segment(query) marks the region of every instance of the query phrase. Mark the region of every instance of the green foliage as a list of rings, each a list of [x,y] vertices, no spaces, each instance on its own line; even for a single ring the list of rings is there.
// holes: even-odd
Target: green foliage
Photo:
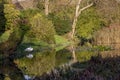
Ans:
[[[97,54],[95,52],[89,51],[79,51],[81,52],[76,52],[76,54],[78,61],[83,62],[90,60],[92,56],[96,56]]]
[[[16,25],[16,20],[20,19],[19,18],[20,12],[19,11],[15,9],[13,4],[4,4],[4,11],[5,17],[7,20],[6,24],[5,27],[6,25],[6,30],[9,29],[13,29],[11,28],[16,27],[15,23]]]
[[[66,9],[66,12],[63,10],[60,11],[55,13],[51,13],[49,16],[53,22],[53,23],[55,27],[56,33],[59,35],[63,35],[69,32],[70,30],[71,32],[71,22],[72,14],[72,10],[68,9]],[[68,11],[68,12],[67,13],[67,11]]]
[[[103,46],[101,45],[99,46],[93,46],[93,49],[100,51],[107,51],[111,50],[111,47],[107,46]]]
[[[32,42],[30,40],[40,41],[44,42],[43,41],[47,43],[53,43],[54,41],[54,26],[53,26],[51,21],[50,21],[43,15],[42,15],[38,9],[26,9],[28,10],[24,10],[23,9],[22,14],[21,16],[27,18],[29,21],[30,26],[29,29],[28,33],[26,34],[26,38],[28,42]],[[25,26],[24,28],[26,28]]]
[[[76,28],[77,32],[77,35],[78,37],[88,39],[92,38],[92,34],[97,30],[100,29],[102,23],[99,17],[96,13],[95,9],[93,7],[91,8],[90,8],[86,10],[81,14],[77,23],[77,30]]]
[[[11,33],[10,29],[9,31],[5,31],[0,37],[0,43],[7,41]]]
[[[12,3],[12,0],[1,0],[4,1],[5,5],[6,4]]]
[[[22,27],[25,27],[27,23],[28,22],[24,20],[26,19],[22,19],[20,15],[20,11],[16,9],[15,8],[13,4],[11,3],[7,3],[2,7],[4,7],[3,10],[4,8],[3,13],[4,18],[5,16],[6,21],[4,27],[6,29],[2,34],[0,37],[0,53],[5,54],[7,54],[2,56],[7,57],[14,53],[14,49],[15,51],[18,45],[19,47],[19,44],[22,42],[25,32],[28,30]]]
[[[50,22],[47,18],[43,17],[40,13],[38,13],[30,19],[30,23],[31,25],[29,33],[28,31],[28,36],[32,38],[36,38],[37,39],[42,40],[48,43],[54,43],[54,36],[55,30],[54,32],[54,27],[51,21]]]
[[[20,20],[19,16],[20,18],[20,11],[15,9],[14,5],[9,2],[6,2],[6,4],[3,3],[1,6],[1,10],[2,14],[0,15],[1,19],[3,19],[4,22],[1,21],[2,25],[1,26],[1,30],[4,30],[4,34],[3,32],[2,35],[0,37],[0,42],[4,42],[8,40],[9,39],[9,40],[13,38],[9,38],[12,36],[10,35],[13,35],[14,32],[18,30],[18,28],[20,25],[18,22],[18,20]],[[13,36],[16,37],[18,36]],[[1,17],[2,16],[4,17]]]
[[[39,12],[41,12],[37,9],[29,9],[21,11],[21,15],[22,17],[26,17],[26,18],[30,19],[34,16]]]

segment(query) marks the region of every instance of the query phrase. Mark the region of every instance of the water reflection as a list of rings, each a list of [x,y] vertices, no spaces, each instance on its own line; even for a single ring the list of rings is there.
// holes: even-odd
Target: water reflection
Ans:
[[[34,56],[33,58],[28,58],[24,55],[25,56],[21,55],[23,56],[16,56],[21,54],[17,54],[13,56],[8,58],[0,59],[0,80],[25,80],[24,75],[29,75],[31,77],[38,75],[41,75],[47,72],[50,72],[55,66],[55,50],[53,49],[49,50],[47,50],[43,52],[32,52],[31,54],[35,55]]]
[[[0,80],[4,80],[4,78],[10,78],[12,80],[24,80],[24,75],[28,75],[32,77],[35,76],[39,76],[45,74],[43,73],[48,73],[56,67],[57,67],[66,63],[69,63],[72,59],[73,61],[72,57],[72,53],[71,51],[67,49],[63,49],[59,51],[56,52],[55,49],[41,49],[43,48],[39,49],[34,47],[34,51],[29,54],[32,54],[33,56],[33,58],[27,58],[26,55],[30,53],[26,53],[21,51],[25,49],[22,49],[18,54],[14,55],[14,60],[9,59],[9,58],[1,60],[0,63],[1,67],[0,65]],[[94,56],[94,52],[86,51],[75,51],[76,53],[76,59],[81,62],[82,61],[86,61],[90,59],[92,55],[93,56]]]
[[[72,55],[70,51],[66,49],[62,49],[62,50],[56,52],[56,57],[55,55],[56,60],[55,63],[56,61],[56,66],[63,65],[61,64],[67,63],[72,59]]]
[[[51,50],[51,51],[48,50],[47,52],[47,50],[43,52],[39,52],[33,53],[34,57],[32,59],[28,58],[25,56],[23,58],[17,59],[14,61],[17,63],[21,70],[23,70],[24,73],[32,76],[37,75],[42,75],[44,73],[48,72],[55,67],[55,50]]]

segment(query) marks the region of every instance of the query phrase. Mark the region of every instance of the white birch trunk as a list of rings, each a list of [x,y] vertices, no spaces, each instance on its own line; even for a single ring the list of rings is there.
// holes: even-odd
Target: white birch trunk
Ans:
[[[49,13],[49,0],[45,0],[45,15],[47,16]]]
[[[72,27],[71,40],[73,41],[73,45],[71,46],[72,50],[72,53],[73,61],[76,61],[77,59],[75,53],[75,46],[74,43],[75,45],[74,39],[76,30],[76,26],[78,19],[79,15],[80,17],[81,12],[85,10],[93,5],[93,3],[90,4],[80,9],[80,5],[82,0],[78,0],[77,5],[76,3],[76,7],[75,16],[73,22]]]

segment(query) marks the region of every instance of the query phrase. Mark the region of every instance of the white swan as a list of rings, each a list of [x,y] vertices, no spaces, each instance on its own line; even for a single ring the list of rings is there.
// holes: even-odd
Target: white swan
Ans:
[[[24,75],[25,80],[31,80],[31,77],[27,75]]]
[[[30,52],[34,50],[33,49],[32,47],[29,47],[25,49],[26,52]]]

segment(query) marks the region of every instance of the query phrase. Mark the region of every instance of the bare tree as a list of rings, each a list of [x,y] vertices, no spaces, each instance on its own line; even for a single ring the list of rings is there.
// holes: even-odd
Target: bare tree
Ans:
[[[73,45],[71,46],[72,52],[73,61],[75,62],[76,60],[75,49],[74,42],[75,32],[76,26],[78,19],[79,15],[80,17],[81,12],[87,9],[93,5],[93,3],[91,3],[86,6],[82,8],[79,6],[81,6],[81,2],[84,0],[78,0],[76,5],[76,9],[74,18],[72,26],[71,38],[73,41]]]

